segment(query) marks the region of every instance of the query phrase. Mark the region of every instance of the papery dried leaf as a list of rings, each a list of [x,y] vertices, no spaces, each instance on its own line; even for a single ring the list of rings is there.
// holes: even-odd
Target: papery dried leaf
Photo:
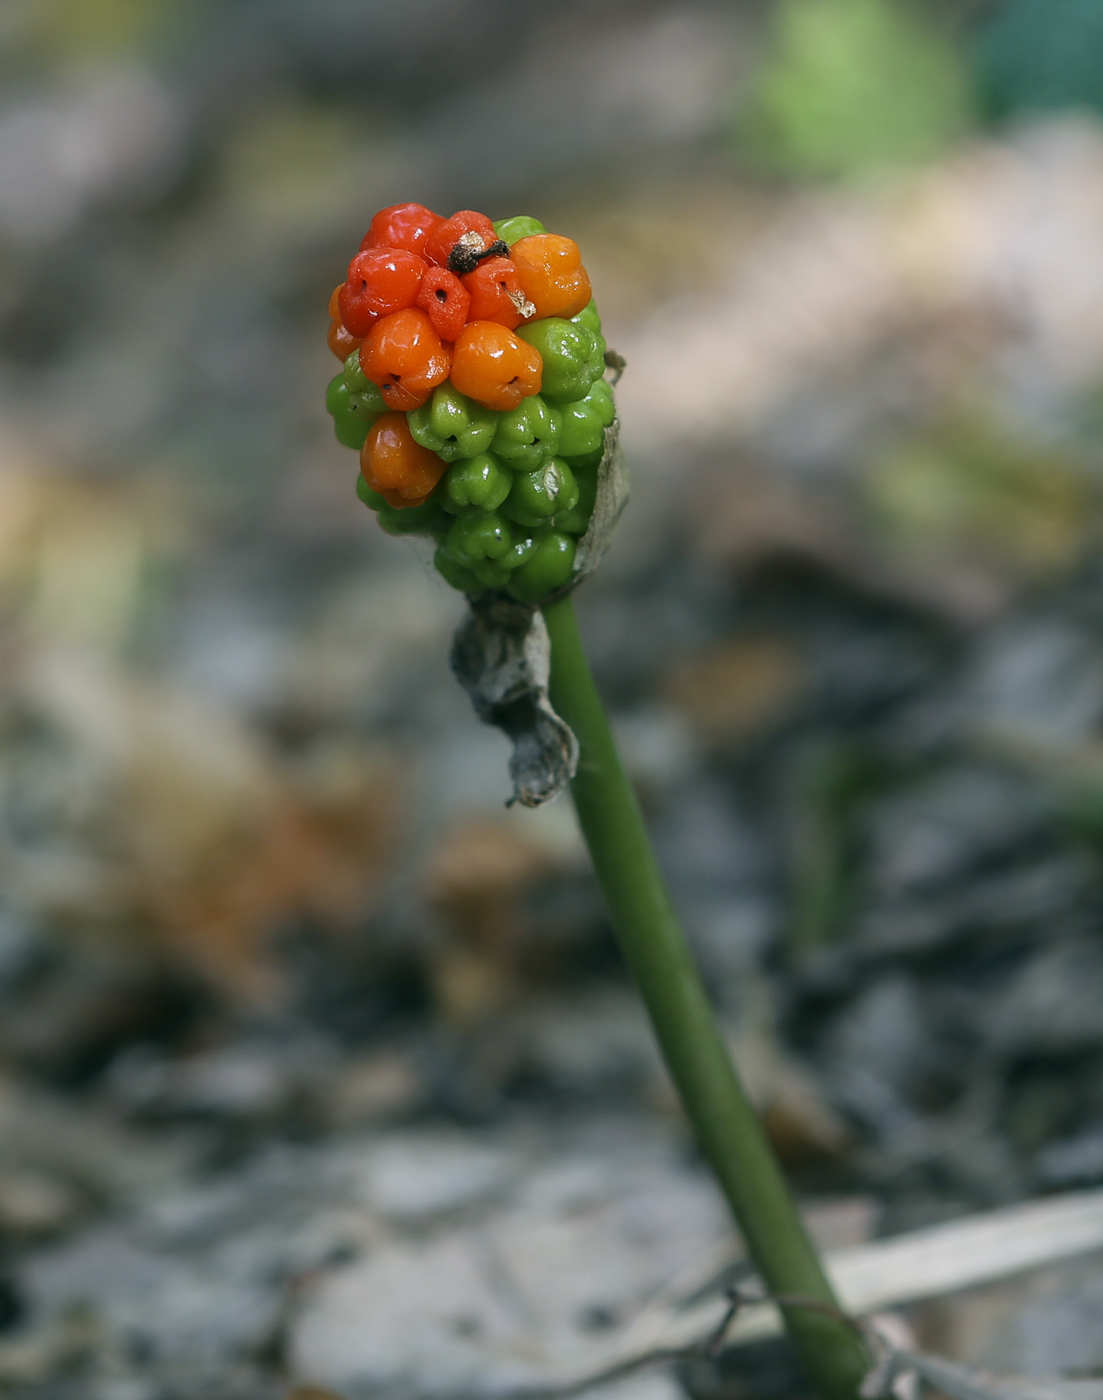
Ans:
[[[480,719],[501,729],[514,745],[509,767],[514,783],[513,801],[528,807],[537,807],[562,791],[574,775],[578,760],[578,743],[570,727],[554,712],[547,694],[550,671],[550,641],[541,611],[497,596],[486,599],[471,598],[471,612],[455,633],[450,659],[452,670],[470,697]]]

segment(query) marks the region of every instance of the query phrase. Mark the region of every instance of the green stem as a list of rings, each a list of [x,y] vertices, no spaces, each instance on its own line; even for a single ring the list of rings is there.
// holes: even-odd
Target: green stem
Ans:
[[[801,1296],[832,1307],[838,1304],[754,1111],[737,1076],[691,954],[674,913],[645,830],[637,800],[625,774],[581,642],[570,596],[543,609],[552,644],[551,700],[559,714],[570,724],[580,742],[581,756],[572,791],[579,821],[621,945],[651,1018],[662,1052],[702,1151],[713,1168],[757,1270],[771,1294]],[[786,1326],[812,1380],[826,1400],[853,1400],[867,1365],[855,1333],[842,1321],[798,1305],[784,1308]]]

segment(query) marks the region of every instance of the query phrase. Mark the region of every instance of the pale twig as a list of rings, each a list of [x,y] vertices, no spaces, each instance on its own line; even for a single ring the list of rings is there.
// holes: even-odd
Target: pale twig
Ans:
[[[722,1351],[726,1337],[732,1323],[744,1307],[772,1302],[781,1308],[801,1308],[824,1315],[848,1325],[860,1338],[864,1335],[859,1324],[838,1309],[818,1300],[792,1294],[770,1295],[759,1292],[743,1292],[733,1286],[724,1292],[729,1303],[720,1321],[702,1337],[686,1345],[654,1348],[570,1382],[547,1386],[520,1387],[485,1395],[468,1393],[462,1396],[453,1396],[449,1400],[570,1400],[589,1391],[621,1381],[641,1371],[655,1366],[683,1363],[699,1359],[716,1359]]]

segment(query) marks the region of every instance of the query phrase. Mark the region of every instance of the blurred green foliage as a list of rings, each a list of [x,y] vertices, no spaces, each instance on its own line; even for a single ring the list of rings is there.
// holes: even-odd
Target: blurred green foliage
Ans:
[[[796,960],[813,955],[842,935],[854,902],[860,861],[859,854],[862,806],[887,778],[873,753],[851,739],[839,738],[819,743],[799,755],[794,790],[795,829],[792,834],[788,939],[789,950]]]
[[[1090,107],[1103,111],[1103,3],[1099,0],[1008,0],[979,31],[972,50],[982,99],[991,115],[1002,116],[1015,111],[1048,110],[1071,107]]]
[[[851,175],[884,165],[930,158],[968,127],[973,109],[967,66],[955,43],[928,16],[900,0],[782,0],[778,7],[772,48],[738,129],[742,147],[752,160],[791,175]]]
[[[1097,518],[1095,494],[1086,470],[1072,453],[1055,446],[1031,443],[979,412],[962,412],[939,426],[894,440],[873,457],[866,481],[866,499],[873,511],[873,523],[892,546],[931,565],[939,556],[982,558],[1027,581],[1057,577],[1077,564],[1094,535]]]
[[[14,36],[23,38],[27,47],[53,58],[111,57],[128,55],[158,46],[178,34],[180,27],[204,8],[205,0],[6,0],[16,11],[9,19]]]

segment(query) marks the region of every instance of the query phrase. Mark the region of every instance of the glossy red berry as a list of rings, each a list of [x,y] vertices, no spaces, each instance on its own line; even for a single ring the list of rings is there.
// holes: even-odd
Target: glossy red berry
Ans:
[[[499,243],[493,224],[485,215],[469,210],[461,210],[437,226],[426,240],[423,256],[429,261],[461,275],[474,269],[480,259]],[[498,250],[504,254],[507,250],[503,242]]]
[[[425,261],[414,253],[392,248],[372,248],[358,254],[349,265],[348,277],[338,296],[341,317],[347,329],[355,335],[364,336],[370,331],[378,318],[414,306],[422,277],[427,267]]]
[[[373,217],[368,231],[361,244],[361,250],[377,247],[390,247],[422,255],[425,242],[431,232],[444,221],[441,217],[418,203],[406,203],[382,209]]]
[[[454,342],[469,318],[470,294],[459,278],[444,268],[434,266],[428,268],[420,284],[416,305],[425,311],[438,335],[444,340]]]

